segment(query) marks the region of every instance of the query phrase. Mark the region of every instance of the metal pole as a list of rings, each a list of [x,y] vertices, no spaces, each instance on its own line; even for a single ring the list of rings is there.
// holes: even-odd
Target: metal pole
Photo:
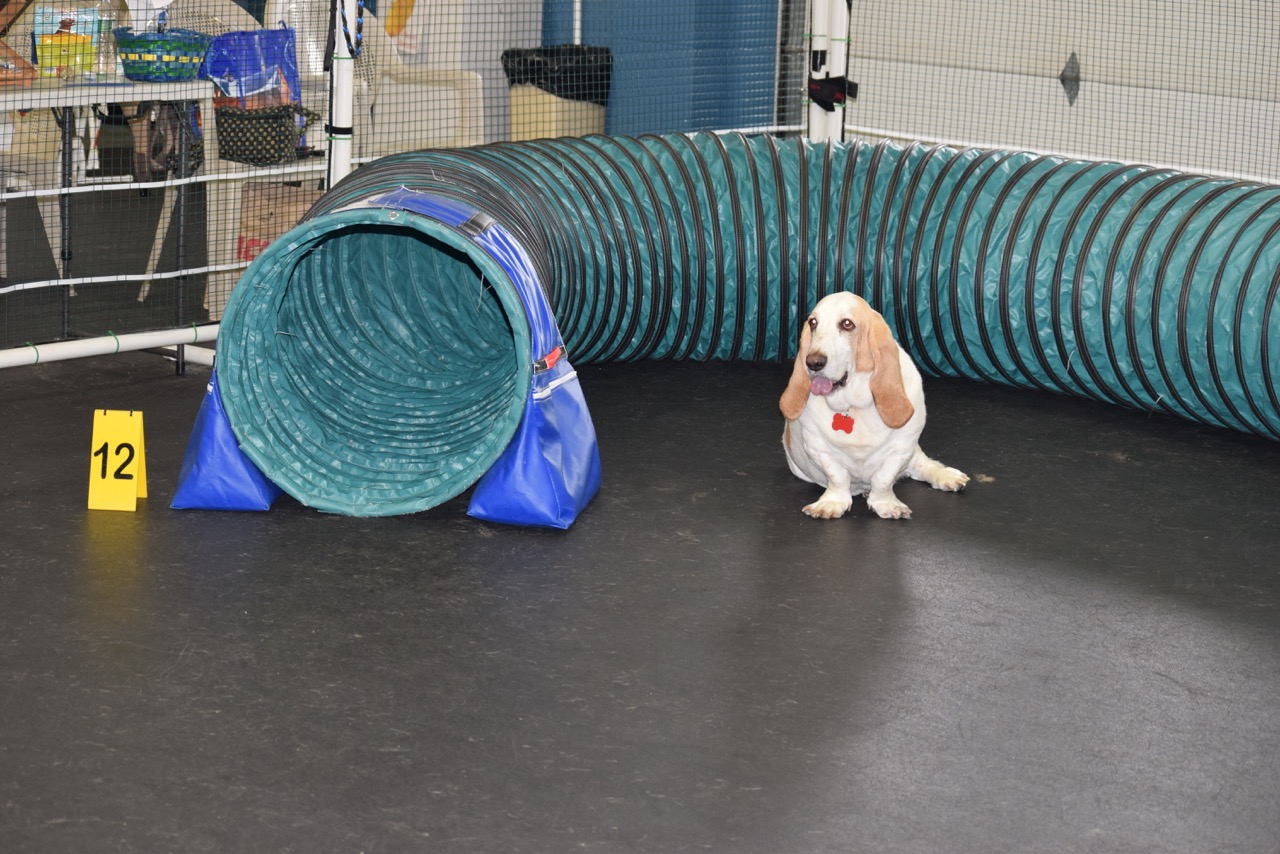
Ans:
[[[849,52],[850,11],[847,0],[831,0],[829,22],[828,75],[844,79],[848,78]],[[842,100],[836,104],[834,110],[827,115],[828,127],[828,139],[839,141],[844,139],[845,104]]]
[[[345,32],[343,26],[344,14],[348,25],[347,30],[354,30],[358,11],[357,0],[336,0],[333,5],[334,12],[331,23],[334,35],[330,79],[330,114],[327,128],[329,145],[328,187],[332,187],[352,171],[352,155],[354,127],[354,59],[347,43],[348,36],[354,39],[354,32]]]
[[[826,80],[834,77],[842,80],[847,77],[848,59],[849,8],[846,0],[812,0],[809,75],[809,80]],[[839,140],[843,138],[844,106],[838,102],[833,110],[827,110],[811,101],[808,113],[808,136],[815,141]]]
[[[74,183],[74,152],[75,122],[74,109],[70,106],[62,108],[60,116],[55,109],[61,135],[61,187],[65,189],[72,187]],[[60,252],[59,275],[65,279],[71,277],[71,195],[65,192],[60,195],[58,203],[60,214]],[[73,291],[73,287],[69,285],[62,288],[62,338],[70,337],[70,301]]]
[[[190,143],[194,126],[195,102],[184,102],[179,112],[179,120],[188,124],[178,131],[178,165],[176,171],[178,178],[183,179],[188,178],[188,165],[190,154]],[[185,243],[188,184],[183,180],[176,189],[177,236],[176,263],[178,270],[185,270],[186,265]],[[185,320],[186,274],[178,276],[176,292],[176,327],[183,327]],[[177,344],[176,349],[175,373],[180,376],[184,375],[186,366],[185,353],[185,345]]]

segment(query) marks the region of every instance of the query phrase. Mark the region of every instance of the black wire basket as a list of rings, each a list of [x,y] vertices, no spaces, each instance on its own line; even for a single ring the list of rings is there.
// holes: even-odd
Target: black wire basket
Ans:
[[[248,108],[221,106],[215,108],[218,143],[218,156],[222,159],[258,166],[280,165],[297,161],[306,130],[320,118],[319,114],[296,103],[288,103],[266,107]]]

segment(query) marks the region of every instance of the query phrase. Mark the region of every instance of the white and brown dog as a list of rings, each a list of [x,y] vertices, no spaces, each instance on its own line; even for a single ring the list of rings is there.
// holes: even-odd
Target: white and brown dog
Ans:
[[[921,377],[911,358],[896,343],[883,317],[859,296],[845,292],[828,295],[818,303],[805,322],[791,378],[779,404],[786,421],[782,440],[791,471],[800,479],[826,487],[818,500],[802,509],[813,518],[838,518],[851,508],[853,495],[867,495],[867,505],[882,518],[909,518],[912,510],[895,496],[894,483],[905,475],[947,492],[964,489],[969,476],[928,457],[917,444],[926,419]]]

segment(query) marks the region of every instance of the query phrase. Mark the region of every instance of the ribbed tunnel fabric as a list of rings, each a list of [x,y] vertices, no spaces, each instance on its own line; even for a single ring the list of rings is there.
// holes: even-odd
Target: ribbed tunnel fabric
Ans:
[[[234,323],[224,323],[219,335],[218,369],[225,409],[244,451],[278,486],[313,507],[351,515],[389,515],[424,510],[464,490],[483,475],[515,432],[530,383],[530,360],[516,355],[529,350],[529,328],[516,293],[498,264],[482,252],[468,257],[461,237],[430,218],[383,211],[341,213],[305,224],[262,256],[261,280],[279,287],[238,286]],[[226,393],[228,383],[252,393]]]
[[[298,225],[246,271],[224,316],[218,356],[223,398],[241,446],[269,477],[307,504],[364,515],[412,512],[452,498],[481,476],[516,430],[538,354],[530,350],[528,321],[508,271],[464,231],[377,200],[399,191],[464,206],[495,222],[520,247],[575,362],[651,359],[789,359],[796,350],[800,321],[819,298],[837,290],[857,291],[881,311],[923,371],[1072,394],[1280,439],[1280,331],[1274,315],[1280,281],[1280,188],[1148,167],[1002,151],[698,134],[631,138],[587,137],[395,155],[362,168],[327,193]]]

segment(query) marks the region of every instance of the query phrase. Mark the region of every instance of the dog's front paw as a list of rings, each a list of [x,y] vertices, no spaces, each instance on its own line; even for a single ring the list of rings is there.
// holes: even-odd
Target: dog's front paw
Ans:
[[[819,500],[803,508],[803,512],[813,518],[828,519],[840,518],[852,507],[852,497],[847,494],[843,496],[832,496],[825,492]]]
[[[955,468],[943,467],[935,476],[931,484],[935,489],[950,492],[957,492],[964,489],[970,479],[968,475]]]
[[[912,512],[910,508],[892,495],[887,498],[868,499],[868,507],[882,519],[910,519]]]

